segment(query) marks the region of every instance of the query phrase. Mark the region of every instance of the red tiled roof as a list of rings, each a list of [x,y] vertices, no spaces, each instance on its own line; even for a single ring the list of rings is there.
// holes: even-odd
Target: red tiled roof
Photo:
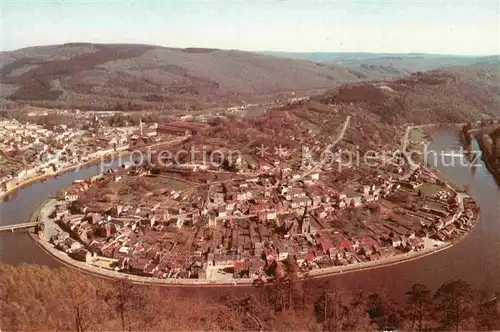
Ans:
[[[328,250],[331,246],[332,248],[332,243],[330,241],[324,240],[320,243],[322,244],[322,249],[324,250]]]
[[[373,237],[369,236],[366,236],[362,238],[362,242],[363,244],[367,244],[372,246],[374,245],[378,245],[378,243]]]
[[[306,260],[311,262],[312,261],[314,260],[315,256],[314,252],[310,251],[306,254]]]
[[[350,247],[351,245],[351,244],[347,239],[346,241],[345,239],[341,241],[340,246],[340,247],[344,249]]]

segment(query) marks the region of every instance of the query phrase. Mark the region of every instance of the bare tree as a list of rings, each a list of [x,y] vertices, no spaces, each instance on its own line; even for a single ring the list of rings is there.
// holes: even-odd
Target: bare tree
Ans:
[[[457,331],[464,328],[474,328],[474,317],[478,309],[478,292],[465,282],[461,280],[455,280],[442,285],[436,292],[434,297],[436,301],[438,301],[437,307],[439,314],[439,318],[442,325],[441,329],[453,329]]]
[[[422,331],[423,327],[423,323],[424,319],[428,316],[429,312],[432,302],[432,298],[429,289],[425,285],[419,284],[414,284],[410,290],[406,292],[407,302],[407,309],[410,319],[411,325],[410,329],[414,330],[416,324],[418,331]]]

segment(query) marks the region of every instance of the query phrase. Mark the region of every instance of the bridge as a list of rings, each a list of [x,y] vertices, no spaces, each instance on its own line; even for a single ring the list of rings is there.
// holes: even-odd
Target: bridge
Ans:
[[[39,223],[36,222],[28,222],[24,223],[15,224],[0,226],[0,231],[7,231],[9,230],[13,232],[14,230],[18,229],[22,229],[34,227]]]

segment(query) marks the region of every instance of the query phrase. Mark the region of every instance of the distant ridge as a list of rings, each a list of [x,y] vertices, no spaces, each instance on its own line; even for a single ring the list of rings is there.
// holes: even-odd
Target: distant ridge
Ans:
[[[2,85],[1,97],[17,102],[21,101],[58,107],[104,108],[117,109],[124,108],[131,109],[170,107],[176,109],[198,109],[213,106],[248,102],[259,96],[314,89],[322,89],[361,79],[358,75],[345,66],[333,64],[319,65],[313,62],[270,56],[252,52],[191,47],[183,49],[139,44],[97,44],[81,42],[73,42],[60,45],[29,47],[9,52],[0,52],[0,74]]]
[[[120,110],[153,109],[195,110],[267,100],[287,95],[292,92],[307,93],[348,83],[406,76],[412,73],[453,66],[498,63],[498,56],[480,57],[468,57],[421,54],[360,53],[352,52],[343,53],[329,52],[301,53],[279,52],[250,52],[193,47],[175,48],[150,45],[119,43],[115,44],[98,44],[83,42],[72,42],[59,45],[28,47],[13,51],[0,53],[0,99],[10,103],[27,103],[47,107]]]
[[[309,53],[301,52],[284,52],[264,51],[263,54],[306,60],[324,63],[334,63],[356,68],[366,68],[367,65],[379,67],[377,71],[384,70],[384,67],[391,69],[385,74],[392,76],[396,72],[403,74],[413,72],[430,70],[455,66],[466,66],[478,63],[499,63],[500,55],[477,56],[416,53],[378,53],[356,52],[313,52]],[[368,75],[371,73],[364,73]]]

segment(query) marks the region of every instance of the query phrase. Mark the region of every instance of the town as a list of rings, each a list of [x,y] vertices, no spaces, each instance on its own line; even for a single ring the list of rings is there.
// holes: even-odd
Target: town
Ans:
[[[352,165],[341,172],[352,175],[336,181],[331,163],[312,162],[309,149],[302,150],[302,159],[281,148],[265,155],[260,152],[243,151],[242,155],[234,156],[234,150],[215,144],[213,140],[204,140],[206,144],[191,155],[191,160],[178,160],[172,157],[188,147],[181,144],[166,157],[160,150],[150,152],[139,164],[128,160],[117,169],[104,172],[88,180],[76,181],[63,192],[40,221],[39,235],[68,256],[87,265],[128,274],[159,279],[197,279],[201,282],[258,281],[264,282],[287,275],[292,270],[306,277],[405,258],[435,250],[462,237],[474,226],[479,217],[479,209],[473,200],[441,180],[438,174],[424,166],[411,167],[402,152],[394,151],[391,158],[382,154],[372,156],[379,163],[367,165]],[[181,138],[203,133],[207,128],[206,124],[177,121],[161,125],[147,126],[158,134]],[[217,155],[208,163],[201,150]],[[330,158],[340,163],[342,158],[337,150]],[[126,139],[131,144],[139,138],[136,132]],[[329,148],[326,142],[315,150]]]
[[[0,121],[0,196],[14,189],[20,184],[30,180],[54,175],[68,168],[79,166],[119,153],[127,151],[132,147],[136,147],[169,141],[177,136],[157,134],[154,122],[148,126],[109,126],[103,118],[109,115],[96,115],[92,113],[86,113],[79,118],[85,125],[80,128],[63,124],[57,124],[50,127],[26,121],[19,121],[15,119]],[[44,117],[48,114],[39,113]]]

